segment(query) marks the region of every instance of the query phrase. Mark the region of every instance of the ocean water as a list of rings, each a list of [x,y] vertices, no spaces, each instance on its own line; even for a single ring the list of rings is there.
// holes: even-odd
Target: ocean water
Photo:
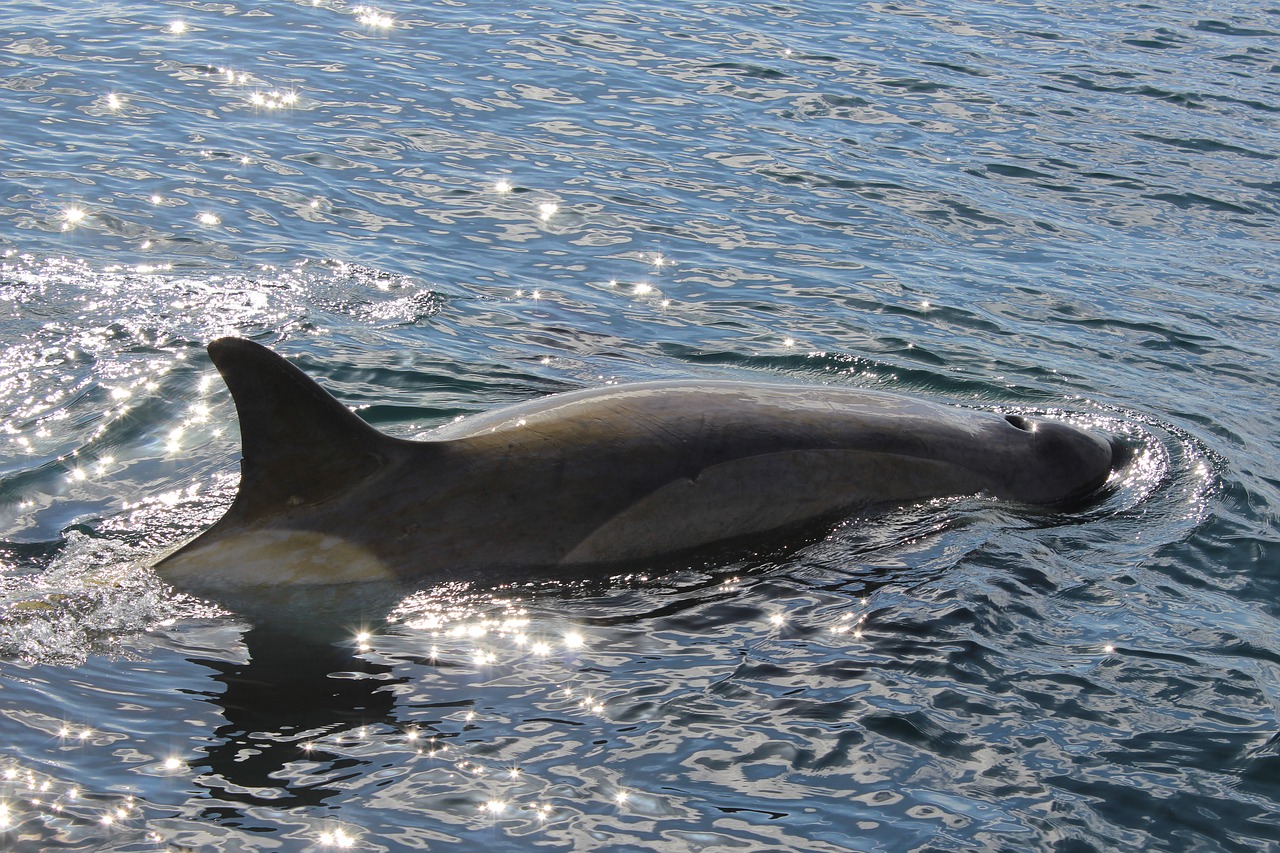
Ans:
[[[1270,3],[1012,2],[401,2],[372,8],[336,2],[30,2],[0,4],[0,848],[16,850],[606,850],[610,851],[1255,850],[1280,848],[1280,386],[1275,341],[1280,325],[1280,10]],[[970,498],[866,512],[776,552],[701,558],[633,575],[488,587],[426,582],[382,627],[320,652],[161,584],[149,562],[218,518],[237,488],[239,443],[234,408],[202,347],[221,334],[244,335],[282,351],[383,431],[416,437],[458,416],[559,391],[639,379],[734,378],[885,389],[969,407],[1052,415],[1122,435],[1135,454],[1106,498],[1075,513],[1046,513]]]

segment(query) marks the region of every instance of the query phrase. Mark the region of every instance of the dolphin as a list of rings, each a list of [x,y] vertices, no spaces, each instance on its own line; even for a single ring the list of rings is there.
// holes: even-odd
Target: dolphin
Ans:
[[[325,588],[340,604],[354,585],[375,582],[396,590],[431,581],[480,580],[639,562],[837,518],[866,506],[979,494],[1027,504],[1058,505],[1089,497],[1108,481],[1120,446],[1100,435],[1059,422],[955,407],[888,393],[842,387],[704,380],[643,382],[561,393],[458,420],[416,442],[386,435],[368,424],[287,360],[250,340],[225,337],[208,344],[208,352],[234,398],[242,441],[241,482],[231,507],[209,529],[156,564],[157,572],[178,589],[224,601],[231,590],[251,606],[300,587]]]

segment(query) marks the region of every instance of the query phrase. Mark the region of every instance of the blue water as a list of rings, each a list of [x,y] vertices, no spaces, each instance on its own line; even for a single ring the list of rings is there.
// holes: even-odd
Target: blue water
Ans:
[[[16,850],[722,850],[1254,850],[1280,847],[1280,456],[1276,338],[1280,323],[1280,10],[1264,3],[657,3],[395,3],[372,9],[337,2],[99,3],[0,3],[0,751],[0,846]],[[388,626],[323,656],[158,583],[149,560],[214,521],[235,494],[239,445],[234,409],[202,348],[225,333],[275,346],[385,431],[413,437],[457,416],[562,390],[648,378],[748,378],[888,389],[966,406],[1055,415],[1123,435],[1137,451],[1116,489],[1096,507],[1056,516],[966,498],[867,514],[775,553],[693,561],[636,576],[498,588],[425,584]]]

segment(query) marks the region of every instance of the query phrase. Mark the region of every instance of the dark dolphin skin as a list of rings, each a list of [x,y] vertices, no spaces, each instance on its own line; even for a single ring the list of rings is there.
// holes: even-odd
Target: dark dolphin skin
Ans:
[[[157,564],[158,572],[177,587],[214,598],[232,588],[252,598],[261,589],[304,586],[342,588],[358,582],[414,583],[508,577],[586,566],[631,563],[790,528],[873,505],[972,494],[1047,506],[1087,498],[1107,481],[1118,458],[1107,439],[1067,424],[958,408],[892,394],[840,387],[719,381],[645,382],[563,393],[460,420],[417,442],[390,437],[374,429],[285,359],[249,340],[224,337],[207,349],[235,399],[243,446],[239,492],[229,510],[211,528]]]

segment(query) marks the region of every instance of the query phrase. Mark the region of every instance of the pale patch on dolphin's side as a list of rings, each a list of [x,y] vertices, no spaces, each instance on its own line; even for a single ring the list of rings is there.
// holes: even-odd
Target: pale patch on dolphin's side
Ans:
[[[281,529],[252,529],[186,550],[166,563],[165,576],[172,582],[191,589],[205,588],[216,591],[236,582],[243,582],[243,566],[255,566],[254,586],[310,586],[387,581],[395,578],[395,574],[371,551],[348,539],[316,531]]]
[[[303,530],[264,529],[247,530],[202,543],[200,539],[162,561],[161,575],[172,587],[213,601],[256,622],[271,622],[297,636],[328,641],[339,631],[350,636],[363,624],[377,622],[406,592],[392,570],[370,550],[342,536]]]

